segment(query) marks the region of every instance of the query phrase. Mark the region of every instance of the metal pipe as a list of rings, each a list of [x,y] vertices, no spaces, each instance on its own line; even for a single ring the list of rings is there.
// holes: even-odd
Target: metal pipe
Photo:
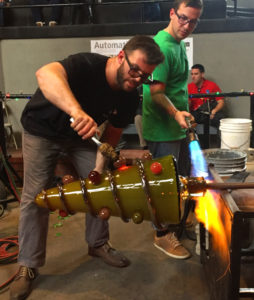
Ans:
[[[113,160],[114,161],[116,161],[118,157],[118,155],[115,151],[113,147],[109,144],[107,143],[103,143],[98,140],[94,135],[92,138],[91,136],[91,140],[99,147],[99,151],[105,156]],[[71,117],[70,120],[71,123],[73,123],[75,118]]]
[[[208,98],[225,97],[231,97],[248,96],[252,96],[254,93],[254,92],[230,92],[226,93],[207,93],[193,94],[189,94],[189,98]]]
[[[254,189],[254,182],[234,182],[226,183],[228,182],[223,183],[213,182],[209,182],[204,186],[208,189],[222,190],[231,189]]]
[[[96,145],[100,147],[102,144],[97,138],[93,136],[92,138],[91,136],[91,139]]]
[[[217,190],[225,190],[246,189],[254,189],[254,182],[208,182],[203,178],[205,177],[181,177],[180,179],[183,184],[190,194],[197,193],[202,193],[206,192],[207,189],[212,190],[210,189]]]

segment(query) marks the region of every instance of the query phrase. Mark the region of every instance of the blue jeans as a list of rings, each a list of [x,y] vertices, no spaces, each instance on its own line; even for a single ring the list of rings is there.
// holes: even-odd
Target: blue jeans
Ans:
[[[190,176],[190,160],[189,147],[188,138],[184,138],[184,139],[176,141],[168,142],[152,142],[146,141],[148,146],[149,151],[151,152],[154,158],[155,158],[168,155],[172,155],[176,158],[177,162],[178,169],[178,173],[183,176]]]
[[[40,267],[45,263],[46,247],[46,243],[48,228],[49,210],[37,206],[34,201],[36,195],[46,188],[50,187],[54,177],[54,172],[59,154],[63,152],[68,154],[78,174],[83,177],[87,177],[89,173],[95,166],[96,148],[87,142],[76,143],[72,141],[59,142],[36,136],[30,134],[25,132],[23,136],[24,181],[23,191],[22,193],[20,209],[19,236],[19,256],[18,260],[20,264],[32,268],[36,268]],[[86,240],[89,246],[94,247],[98,247],[106,243],[109,239],[108,222],[95,217],[86,213]]]
[[[153,158],[162,157],[162,156],[173,155],[178,161],[180,151],[181,141],[183,140],[179,140],[177,141],[159,142],[155,142],[147,141],[147,145],[149,150],[153,156]]]

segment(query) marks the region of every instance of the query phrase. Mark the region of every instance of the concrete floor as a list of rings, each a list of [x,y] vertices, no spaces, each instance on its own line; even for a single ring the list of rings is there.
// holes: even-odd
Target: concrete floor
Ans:
[[[28,299],[62,300],[66,299],[107,300],[152,300],[156,299],[177,300],[208,300],[210,297],[204,271],[199,257],[195,252],[196,243],[183,236],[182,243],[192,254],[192,258],[185,260],[177,260],[167,256],[153,246],[153,236],[154,232],[150,223],[146,221],[137,226],[131,222],[126,224],[119,218],[111,217],[109,221],[110,225],[110,240],[114,247],[120,250],[131,260],[132,264],[128,268],[119,269],[107,265],[99,259],[88,256],[87,251],[87,245],[84,239],[84,222],[85,214],[79,213],[64,220],[59,220],[57,212],[50,215],[50,220],[47,249],[47,258],[45,266],[40,269],[40,276],[36,279],[33,290]],[[0,239],[18,234],[19,205],[17,201],[8,204],[4,214],[0,219]],[[18,264],[0,265],[0,285],[12,276],[16,272]],[[0,295],[1,300],[9,300],[9,291],[5,290]],[[254,160],[250,167],[254,171]]]
[[[28,299],[62,300],[66,299],[107,300],[150,300],[154,299],[185,300],[209,300],[209,294],[202,267],[199,261],[199,257],[195,253],[195,242],[183,237],[183,243],[193,255],[189,260],[178,260],[168,257],[153,246],[153,230],[149,221],[138,225],[131,223],[126,224],[120,219],[113,216],[110,220],[110,240],[114,247],[120,250],[133,262],[129,267],[121,269],[112,267],[107,265],[97,258],[93,258],[87,255],[87,245],[84,241],[84,214],[79,213],[62,221],[58,219],[58,215],[55,211],[50,217],[50,221],[47,250],[47,261],[45,266],[40,269],[40,275],[35,282],[34,289]],[[6,237],[17,234],[19,211],[18,202],[9,203],[3,216],[0,220],[0,238]],[[0,265],[0,285],[13,275],[17,268],[17,264]],[[0,296],[0,300],[6,300],[9,296],[9,291],[5,290]],[[61,227],[55,227],[59,222],[63,222]]]

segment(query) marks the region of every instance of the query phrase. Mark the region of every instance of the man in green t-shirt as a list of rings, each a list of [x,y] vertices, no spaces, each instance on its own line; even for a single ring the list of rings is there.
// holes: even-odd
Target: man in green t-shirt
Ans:
[[[175,0],[172,8],[170,11],[170,24],[163,30],[158,32],[154,39],[160,47],[165,57],[165,61],[156,68],[153,73],[154,84],[150,85],[143,85],[143,134],[149,149],[154,158],[171,154],[173,154],[178,161],[181,143],[185,139],[187,125],[185,121],[185,117],[192,117],[188,112],[188,91],[187,87],[188,73],[188,64],[184,42],[182,40],[189,36],[195,28],[199,20],[203,8],[202,0]],[[154,245],[169,256],[180,259],[188,258],[190,254],[181,244],[176,236],[175,231],[169,228],[166,230],[156,232]]]

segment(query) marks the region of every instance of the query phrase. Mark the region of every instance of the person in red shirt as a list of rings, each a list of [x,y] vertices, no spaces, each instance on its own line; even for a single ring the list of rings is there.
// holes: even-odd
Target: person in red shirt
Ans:
[[[210,115],[210,124],[218,128],[220,124],[220,120],[225,117],[225,116],[222,110],[224,106],[224,97],[216,97],[215,99],[203,98],[193,98],[189,97],[189,103],[190,113],[194,116],[196,123],[200,124],[201,123],[205,123],[208,115]],[[202,94],[206,93],[208,94],[212,93],[221,92],[221,90],[215,82],[207,80],[204,76],[205,74],[205,69],[203,65],[199,64],[194,64],[191,69],[191,74],[192,82],[188,86],[188,94]]]

